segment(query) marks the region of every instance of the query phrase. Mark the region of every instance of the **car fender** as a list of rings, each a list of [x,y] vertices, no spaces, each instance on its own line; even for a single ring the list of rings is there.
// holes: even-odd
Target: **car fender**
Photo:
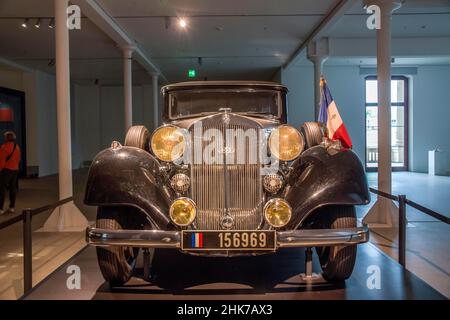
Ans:
[[[84,203],[88,205],[105,206],[132,206],[137,208],[148,216],[154,227],[164,229],[171,223],[167,215],[172,195],[170,190],[165,185],[161,179],[159,172],[160,163],[151,154],[139,148],[123,146],[107,148],[100,152],[95,158],[89,170],[87,184],[85,194]]]
[[[344,150],[336,152],[328,152],[327,149],[321,146],[315,146],[305,151],[292,165],[291,173],[289,177],[288,185],[285,198],[291,206],[293,214],[291,220],[286,228],[296,229],[301,227],[306,218],[318,208],[329,205],[361,205],[370,203],[370,195],[364,168],[356,154],[351,150]]]

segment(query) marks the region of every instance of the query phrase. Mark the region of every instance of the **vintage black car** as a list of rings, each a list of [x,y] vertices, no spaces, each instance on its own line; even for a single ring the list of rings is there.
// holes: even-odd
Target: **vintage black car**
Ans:
[[[165,105],[162,125],[151,134],[144,126],[134,126],[129,129],[123,146],[117,141],[96,156],[90,168],[84,202],[88,205],[98,206],[96,227],[87,228],[87,242],[97,247],[98,260],[103,276],[112,285],[122,285],[132,276],[139,248],[148,254],[150,248],[172,248],[188,254],[208,256],[230,256],[266,254],[287,247],[316,247],[324,277],[330,281],[346,280],[351,274],[355,263],[357,244],[368,241],[368,228],[357,224],[354,205],[368,204],[370,198],[363,166],[353,151],[341,148],[323,137],[323,128],[316,122],[306,122],[298,129],[287,124],[287,88],[277,83],[241,81],[201,81],[172,84],[162,88]]]

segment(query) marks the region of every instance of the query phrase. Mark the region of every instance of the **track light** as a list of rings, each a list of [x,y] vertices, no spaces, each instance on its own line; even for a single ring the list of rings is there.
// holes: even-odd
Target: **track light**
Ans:
[[[36,28],[40,28],[41,19],[39,17],[36,21],[35,26]]]
[[[52,29],[55,27],[55,23],[54,18],[51,18],[48,26],[51,30]]]
[[[26,17],[21,25],[23,28],[27,28],[29,19],[27,18]]]
[[[187,23],[185,19],[183,18],[179,18],[179,26],[184,29],[187,27]]]

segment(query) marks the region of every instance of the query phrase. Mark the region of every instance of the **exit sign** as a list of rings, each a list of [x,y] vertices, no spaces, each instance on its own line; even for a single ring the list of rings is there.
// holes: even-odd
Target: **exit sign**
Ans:
[[[193,78],[196,77],[196,70],[192,69],[188,70],[188,76],[189,78]]]

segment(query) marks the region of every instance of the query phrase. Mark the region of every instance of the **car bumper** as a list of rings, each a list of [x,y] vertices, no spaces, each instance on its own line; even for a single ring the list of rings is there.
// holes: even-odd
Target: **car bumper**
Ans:
[[[147,230],[111,230],[90,227],[86,229],[86,240],[90,246],[126,246],[148,248],[181,248],[181,232],[177,231]],[[310,247],[319,246],[352,245],[367,242],[369,239],[369,231],[368,226],[364,225],[353,228],[339,229],[308,229],[288,231],[276,231],[276,248],[291,247]]]

